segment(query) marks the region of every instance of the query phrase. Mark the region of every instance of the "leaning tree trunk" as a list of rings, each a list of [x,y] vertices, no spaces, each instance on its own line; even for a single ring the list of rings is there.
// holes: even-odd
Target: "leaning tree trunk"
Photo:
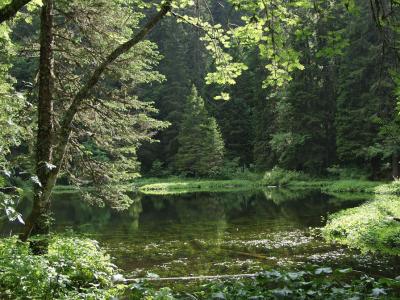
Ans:
[[[70,137],[74,118],[81,108],[83,103],[90,95],[93,89],[109,66],[119,57],[137,45],[172,8],[172,0],[167,0],[160,9],[141,29],[136,35],[126,42],[115,48],[93,72],[88,80],[74,97],[70,106],[62,116],[59,130],[55,133],[53,127],[53,87],[54,83],[53,74],[53,0],[45,0],[43,4],[41,22],[41,44],[39,90],[38,119],[38,127],[36,151],[36,171],[38,182],[36,187],[32,212],[28,218],[21,239],[26,240],[33,235],[47,235],[49,231],[50,197],[62,165]],[[47,251],[47,241],[44,239],[31,244],[34,251],[39,254]]]
[[[38,122],[36,148],[36,176],[34,192],[33,207],[32,211],[27,220],[22,240],[26,240],[31,235],[47,235],[49,231],[50,195],[55,182],[54,177],[55,169],[52,164],[53,140],[53,103],[54,75],[53,46],[54,42],[53,35],[53,0],[44,0],[41,14],[40,55],[39,84],[38,111]],[[33,247],[38,252],[42,251],[38,248],[46,249],[46,242],[38,247]]]

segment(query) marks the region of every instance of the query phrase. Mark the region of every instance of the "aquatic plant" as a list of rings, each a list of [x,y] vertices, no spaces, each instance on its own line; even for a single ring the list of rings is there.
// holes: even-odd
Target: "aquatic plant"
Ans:
[[[242,279],[220,280],[208,282],[201,284],[197,282],[190,284],[186,283],[186,290],[191,287],[190,291],[180,291],[179,284],[174,288],[165,288],[157,289],[153,288],[151,284],[144,282],[138,282],[133,284],[129,295],[129,299],[137,300],[142,299],[154,300],[197,299],[243,300],[248,299],[346,299],[375,299],[379,298],[394,299],[399,295],[400,279],[381,279],[377,280],[371,277],[365,275],[361,275],[351,269],[338,269],[334,270],[329,267],[316,267],[308,269],[302,270],[283,271],[273,270],[261,272],[253,278]]]

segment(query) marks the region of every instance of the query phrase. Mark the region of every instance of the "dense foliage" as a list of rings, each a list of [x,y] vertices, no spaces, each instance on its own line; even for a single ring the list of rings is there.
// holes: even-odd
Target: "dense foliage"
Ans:
[[[193,87],[184,109],[182,117],[182,121],[177,139],[178,140],[179,148],[175,158],[175,169],[182,174],[195,177],[204,176],[216,175],[219,171],[223,164],[224,144],[217,124],[215,118],[209,116],[205,108],[203,99],[198,94],[197,89]]]
[[[111,262],[110,257],[101,249],[95,241],[75,237],[61,236],[56,236],[51,239],[48,254],[41,256],[36,256],[32,254],[27,243],[22,243],[16,238],[1,239],[0,244],[0,295],[2,299],[28,298],[33,299],[107,299],[120,293],[119,287],[113,284],[113,276],[117,274],[117,269]]]
[[[150,1],[136,0],[0,0],[0,208],[6,219],[26,224],[20,241],[13,237],[0,242],[0,298],[110,298],[122,292],[112,281],[116,271],[109,258],[93,241],[68,237],[50,237],[52,194],[57,183],[76,185],[90,202],[124,210],[135,200],[128,195],[126,186],[142,173],[157,177],[172,175],[187,177],[241,178],[250,180],[219,182],[221,189],[261,186],[284,186],[296,182],[306,182],[314,175],[329,175],[342,179],[397,179],[400,175],[400,123],[398,98],[400,94],[398,1],[390,0],[365,1],[361,0],[221,0],[217,1],[167,0]],[[298,272],[264,272],[254,280],[209,284],[187,295],[180,295],[168,289],[153,291],[139,284],[133,286],[128,297],[154,299],[196,298],[207,299],[317,298],[322,299],[377,297],[396,292],[385,288],[398,287],[398,280],[377,281],[365,276],[345,284],[340,276],[347,276],[348,270],[332,271],[329,267]],[[332,215],[324,232],[326,238],[365,251],[375,251],[399,255],[399,202],[396,197],[377,197],[372,202]],[[348,181],[322,186],[331,192],[368,192],[376,194],[400,194],[398,181],[383,186],[369,181]],[[209,191],[216,188],[212,182],[192,180],[185,183],[155,184],[141,189],[161,193],[192,188]],[[33,207],[26,220],[16,209],[23,187],[33,191]],[[251,172],[265,173],[261,180]]]
[[[347,7],[339,0],[329,4],[318,0],[314,9],[310,9],[305,3],[281,11],[290,16],[293,23],[282,25],[287,34],[284,39],[277,28],[277,53],[275,58],[290,60],[286,69],[292,71],[287,74],[280,69],[280,63],[274,62],[274,52],[262,28],[268,33],[268,23],[259,14],[254,14],[251,22],[242,28],[237,25],[246,20],[249,12],[257,11],[258,4],[245,4],[243,9],[229,15],[222,7],[229,7],[229,1],[223,1],[220,5],[199,3],[195,12],[206,20],[212,14],[214,22],[220,22],[223,27],[235,28],[240,46],[227,51],[236,59],[240,58],[248,67],[236,80],[236,85],[224,89],[230,96],[230,101],[206,102],[207,109],[216,119],[220,127],[226,150],[226,159],[231,160],[237,159],[242,167],[256,167],[261,170],[271,169],[275,166],[320,175],[328,174],[330,169],[351,169],[371,179],[377,179],[397,177],[398,165],[396,133],[398,129],[396,83],[396,52],[392,46],[396,36],[393,27],[386,27],[384,36],[376,24],[370,5],[364,1],[356,1]],[[159,28],[151,37],[162,49],[166,57],[161,62],[162,70],[168,80],[152,92],[146,91],[146,95],[154,99],[161,112],[160,117],[173,123],[172,127],[158,135],[162,143],[152,146],[146,145],[140,153],[144,173],[150,169],[154,161],[160,161],[164,170],[177,174],[170,166],[174,165],[179,145],[176,141],[184,105],[176,95],[190,94],[188,79],[198,82],[202,75],[213,69],[212,58],[196,40],[197,28],[189,25],[169,23]],[[207,86],[199,83],[199,94],[206,99],[215,93],[216,85]],[[270,69],[276,67],[281,76],[276,86]],[[177,65],[171,58],[177,51],[182,58]],[[175,41],[179,41],[179,48],[173,47]],[[289,73],[291,77],[279,82]],[[244,34],[255,30],[251,36]],[[165,37],[160,41],[162,33]],[[289,49],[279,53],[284,48]],[[200,61],[201,69],[197,67]]]

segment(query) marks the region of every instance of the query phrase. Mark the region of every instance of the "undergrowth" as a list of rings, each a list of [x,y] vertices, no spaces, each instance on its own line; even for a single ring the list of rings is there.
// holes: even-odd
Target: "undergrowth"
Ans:
[[[50,241],[48,254],[40,256],[31,254],[28,243],[21,242],[15,237],[0,240],[0,299],[109,299],[121,293],[123,286],[114,286],[112,280],[117,271],[116,267],[112,264],[110,258],[104,251],[100,249],[96,242],[89,239],[61,236],[53,236]]]

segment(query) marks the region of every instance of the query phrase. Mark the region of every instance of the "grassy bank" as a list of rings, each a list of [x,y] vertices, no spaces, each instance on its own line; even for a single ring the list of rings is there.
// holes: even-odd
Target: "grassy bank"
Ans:
[[[260,181],[240,180],[207,180],[185,179],[175,179],[177,178],[158,182],[154,179],[143,180],[136,183],[138,190],[145,194],[176,194],[196,192],[227,192],[249,190],[258,189],[262,187]]]
[[[360,249],[364,252],[378,252],[393,255],[400,255],[400,197],[383,195],[374,196],[374,200],[368,202],[358,207],[342,211],[332,215],[328,221],[327,225],[323,229],[323,234],[328,241],[335,242],[354,248]]]
[[[327,178],[325,179],[312,177],[301,172],[293,171],[289,171],[277,168],[274,168],[273,170],[266,172],[261,182],[263,186],[272,186],[287,187],[293,189],[316,188],[328,193],[363,193],[387,195],[400,195],[400,181],[387,182],[381,181],[372,181],[360,179],[345,179]]]
[[[310,178],[305,181],[303,177],[299,179],[295,177],[287,178],[262,179],[250,180],[241,179],[225,180],[195,179],[189,179],[173,177],[171,178],[156,178],[140,179],[135,181],[134,185],[136,189],[146,194],[175,194],[195,192],[217,192],[238,191],[269,188],[273,186],[277,187],[293,189],[321,189],[322,192],[333,194],[346,193],[361,193],[381,195],[400,195],[400,181],[389,182],[346,179],[339,180],[325,179],[316,179]]]
[[[332,193],[364,193],[382,195],[400,195],[400,181],[386,182],[377,181],[357,180],[352,179],[346,180],[320,180],[298,181],[294,181],[290,182],[287,186],[291,188],[320,188],[323,192]]]

